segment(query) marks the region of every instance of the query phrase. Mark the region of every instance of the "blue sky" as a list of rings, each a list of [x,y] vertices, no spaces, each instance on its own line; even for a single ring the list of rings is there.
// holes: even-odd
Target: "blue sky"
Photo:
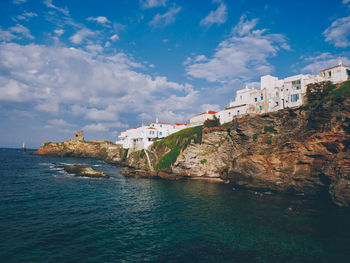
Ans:
[[[339,58],[346,64],[350,64],[350,0],[286,1],[239,0],[235,1],[213,0],[190,1],[180,0],[101,0],[97,1],[87,0],[1,0],[0,5],[0,147],[19,147],[24,140],[29,147],[37,147],[45,141],[60,141],[70,138],[75,130],[84,130],[88,139],[107,139],[115,141],[121,130],[155,120],[156,116],[163,122],[186,122],[191,115],[208,110],[218,110],[224,108],[234,97],[236,91],[247,84],[257,88],[261,75],[270,74],[281,78],[301,73],[316,73],[320,70],[338,63]]]

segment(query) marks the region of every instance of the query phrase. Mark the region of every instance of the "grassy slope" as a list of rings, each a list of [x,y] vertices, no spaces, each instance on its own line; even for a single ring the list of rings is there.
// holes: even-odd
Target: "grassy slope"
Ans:
[[[183,151],[191,142],[192,139],[194,143],[201,143],[202,137],[202,126],[198,126],[196,127],[188,128],[172,134],[158,142],[154,142],[153,148],[156,148],[160,143],[171,150],[163,156],[161,158],[156,165],[155,169],[161,169],[170,167],[175,162],[181,151]]]

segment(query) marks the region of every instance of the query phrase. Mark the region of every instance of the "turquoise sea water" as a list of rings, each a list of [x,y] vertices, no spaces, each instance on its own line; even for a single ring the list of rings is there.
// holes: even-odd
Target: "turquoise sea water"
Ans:
[[[321,201],[296,199],[269,195],[262,196],[233,190],[232,186],[193,181],[173,181],[127,178],[120,175],[122,167],[109,165],[97,160],[32,156],[17,150],[0,149],[0,262],[350,262],[350,211],[334,207],[325,200]],[[110,180],[76,178],[66,175],[62,171],[53,168],[53,163],[88,163],[112,176]],[[291,206],[299,210],[299,216],[288,215],[285,210]]]

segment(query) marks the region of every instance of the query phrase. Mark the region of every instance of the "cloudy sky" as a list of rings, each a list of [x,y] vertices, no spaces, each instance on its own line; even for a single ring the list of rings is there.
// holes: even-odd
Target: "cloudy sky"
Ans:
[[[303,1],[221,0],[97,0],[0,0],[0,147],[19,147],[24,140],[29,147],[37,147],[45,141],[60,141],[70,138],[74,130],[84,130],[88,139],[107,139],[115,141],[120,131],[156,119],[168,122],[186,122],[192,114],[208,110],[219,110],[226,106],[234,97],[236,90],[248,85],[256,88],[262,74],[270,74],[282,78],[301,73],[317,73],[322,69],[337,64],[340,57],[345,64],[350,64],[350,0],[307,0]]]

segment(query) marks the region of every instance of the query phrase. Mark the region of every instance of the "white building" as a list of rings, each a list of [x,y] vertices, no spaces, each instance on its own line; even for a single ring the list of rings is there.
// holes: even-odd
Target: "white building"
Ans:
[[[202,125],[205,121],[205,120],[209,119],[213,119],[215,115],[218,112],[214,111],[207,111],[193,116],[190,120],[190,125],[191,127],[196,126]]]
[[[334,83],[337,83],[348,80],[350,77],[350,67],[342,64],[342,61],[340,61],[338,65],[324,70],[320,71],[320,76]]]
[[[181,130],[188,126],[185,124],[179,124],[173,123],[175,124],[160,122],[156,121],[140,127],[137,127],[122,131],[116,144],[120,144],[123,148],[130,149],[135,151],[143,149],[147,149],[149,146],[153,144],[155,138],[162,138]]]

